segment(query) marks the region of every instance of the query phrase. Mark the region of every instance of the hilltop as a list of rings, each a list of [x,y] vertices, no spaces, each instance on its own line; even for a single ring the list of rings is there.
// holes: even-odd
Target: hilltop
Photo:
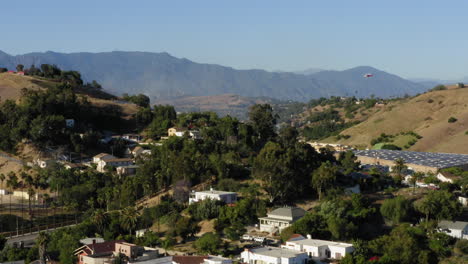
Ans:
[[[184,58],[178,58],[166,53],[134,52],[122,52],[84,53],[59,53],[55,52],[35,53],[13,56],[0,51],[0,67],[15,68],[17,64],[22,64],[28,68],[32,64],[39,66],[43,64],[53,64],[64,70],[78,70],[86,81],[97,80],[109,92],[116,95],[120,95],[124,93],[133,94],[144,94],[150,97],[153,102],[157,100],[189,96],[210,96],[228,94],[234,94],[245,97],[268,97],[283,100],[307,101],[313,98],[336,96],[350,96],[367,97],[373,95],[386,98],[394,96],[412,95],[425,91],[424,86],[371,67],[357,67],[342,71],[321,71],[309,74],[303,74],[284,72],[270,72],[262,70],[239,70],[219,65],[211,64],[197,63]],[[363,75],[369,73],[375,74],[373,78],[364,78]]]
[[[362,148],[372,147],[371,142],[386,142],[415,151],[449,152],[456,153],[467,153],[468,145],[468,107],[467,103],[468,97],[468,89],[464,88],[457,89],[453,86],[448,86],[449,90],[431,91],[415,97],[390,101],[385,105],[373,108],[363,112],[368,116],[365,121],[346,129],[339,134],[343,136],[339,141],[334,136],[325,140],[356,146]],[[450,117],[454,119],[449,122]],[[386,134],[381,137],[382,133]]]

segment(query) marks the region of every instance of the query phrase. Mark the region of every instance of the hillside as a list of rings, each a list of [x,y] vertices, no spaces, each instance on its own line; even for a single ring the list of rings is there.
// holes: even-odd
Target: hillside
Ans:
[[[377,139],[382,133],[395,136],[392,143],[403,147],[412,139],[400,133],[405,132],[412,131],[421,136],[409,149],[416,151],[450,152],[457,153],[468,153],[468,107],[467,103],[468,97],[468,89],[450,89],[446,90],[429,92],[409,99],[403,99],[391,102],[384,106],[378,111],[371,115],[363,122],[347,129],[341,132],[341,135],[349,135],[349,139],[342,139],[338,141],[340,143],[357,146],[362,148],[371,147],[370,143],[372,139]],[[450,117],[454,117],[458,120],[452,123],[448,122]],[[336,137],[330,137],[327,141],[336,141]]]
[[[42,89],[51,85],[55,85],[51,82],[27,76],[20,76],[13,74],[4,73],[0,73],[0,100],[8,100],[6,99],[17,100],[21,95],[21,89],[26,88],[35,90]]]
[[[400,96],[406,94],[413,95],[424,91],[426,87],[391,74],[369,67],[358,67],[343,71],[322,71],[307,75],[284,72],[269,72],[262,70],[238,70],[228,67],[212,64],[197,63],[184,58],[177,58],[167,53],[129,52],[77,53],[66,54],[53,52],[34,53],[12,56],[0,51],[0,67],[15,68],[17,64],[23,64],[27,68],[32,64],[39,66],[43,64],[54,64],[65,70],[76,70],[80,72],[86,81],[97,80],[109,92],[119,96],[124,93],[133,94],[143,93],[147,95],[153,100],[187,96],[209,96],[227,94],[235,94],[246,97],[267,97],[285,100],[307,101],[312,98],[327,97],[333,95],[366,97],[372,94],[381,97]],[[365,73],[374,73],[374,78],[363,78]]]

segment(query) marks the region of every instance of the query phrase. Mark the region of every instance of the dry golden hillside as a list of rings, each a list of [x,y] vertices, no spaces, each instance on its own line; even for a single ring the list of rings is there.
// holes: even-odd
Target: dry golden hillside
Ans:
[[[56,83],[49,81],[41,80],[33,77],[25,76],[20,76],[15,74],[5,73],[0,73],[0,99],[3,100],[11,99],[12,100],[16,100],[20,97],[22,88],[33,89],[42,89],[45,87],[49,87],[56,84]]]
[[[341,135],[351,135],[349,139],[338,141],[340,143],[362,147],[370,147],[370,141],[383,133],[395,135],[401,132],[414,131],[423,137],[408,150],[421,151],[463,153],[468,153],[468,135],[464,133],[468,130],[468,89],[464,88],[429,92],[413,98],[396,101],[390,103],[361,123],[343,131]],[[448,122],[449,117],[454,117],[459,120],[453,123]]]

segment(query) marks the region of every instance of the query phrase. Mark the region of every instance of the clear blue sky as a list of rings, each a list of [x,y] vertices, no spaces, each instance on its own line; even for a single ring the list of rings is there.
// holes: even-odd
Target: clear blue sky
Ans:
[[[68,1],[61,0],[27,1],[2,1],[0,8],[0,50],[16,55],[36,51],[76,52],[81,51],[97,52],[118,50],[135,51],[168,52],[177,57],[184,57],[197,62],[220,64],[242,69],[259,68],[269,70],[297,71],[309,68],[344,69],[362,65],[368,65],[406,77],[423,77],[453,79],[468,76],[468,1],[402,0],[321,0],[317,1],[281,0],[217,0],[119,1],[90,0]]]

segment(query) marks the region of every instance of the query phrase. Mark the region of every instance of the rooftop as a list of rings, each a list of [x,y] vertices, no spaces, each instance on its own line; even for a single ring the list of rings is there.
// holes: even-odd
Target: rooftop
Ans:
[[[249,249],[249,251],[255,254],[267,256],[282,258],[292,258],[297,256],[301,254],[305,254],[305,253],[294,250],[272,247],[259,247],[257,248]]]
[[[308,246],[313,246],[317,247],[322,246],[332,246],[345,248],[354,246],[351,244],[338,242],[332,241],[323,240],[313,239],[300,239],[302,240],[287,241],[290,243],[300,244]]]
[[[213,190],[208,190],[204,191],[200,191],[196,193],[211,194],[217,194],[219,195],[224,194],[237,194],[234,192],[223,191]]]
[[[275,218],[275,216],[284,217],[289,217],[294,219],[299,218],[305,215],[305,210],[301,209],[303,208],[293,207],[280,207],[282,208],[278,208],[268,213],[268,217],[273,218]]]
[[[468,164],[468,155],[464,154],[444,153],[419,152],[407,151],[389,150],[381,149],[379,150],[355,150],[354,153],[357,156],[362,156],[382,159],[383,160],[389,160],[393,161],[399,158],[403,159],[406,163],[430,167],[439,168],[444,168],[460,166]]]
[[[439,224],[439,228],[444,228],[461,230],[465,229],[468,224],[468,222],[460,221],[455,221],[441,220]]]

